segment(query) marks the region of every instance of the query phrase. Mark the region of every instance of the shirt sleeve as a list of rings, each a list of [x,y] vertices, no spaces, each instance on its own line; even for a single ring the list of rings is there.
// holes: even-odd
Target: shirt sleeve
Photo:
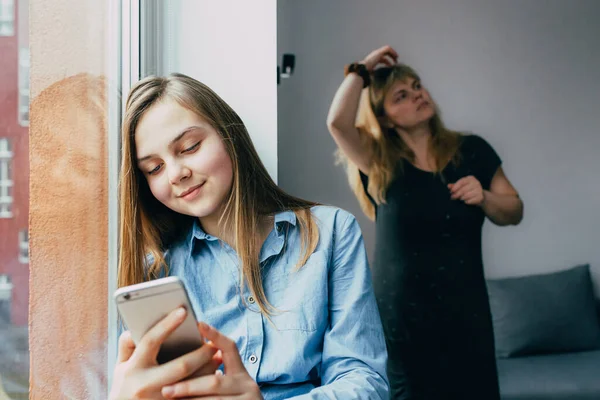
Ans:
[[[501,165],[502,161],[497,153],[491,145],[483,138],[477,135],[469,135],[467,139],[471,142],[469,147],[468,154],[462,155],[471,159],[467,161],[472,163],[473,170],[476,177],[480,182],[484,190],[488,190],[490,187],[492,179],[498,169]]]
[[[293,397],[297,400],[320,399],[389,399],[389,385],[386,374],[387,351],[381,322],[372,286],[371,276],[361,231],[357,221],[349,213],[342,229],[336,229],[331,262],[329,269],[329,303],[330,325],[324,336],[321,371],[321,386],[304,395]]]

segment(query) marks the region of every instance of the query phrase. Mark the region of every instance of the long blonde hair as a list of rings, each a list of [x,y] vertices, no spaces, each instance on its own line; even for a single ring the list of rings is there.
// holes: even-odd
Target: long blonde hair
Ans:
[[[149,77],[137,83],[130,91],[126,106],[122,129],[122,161],[120,177],[120,250],[118,281],[119,287],[133,284],[156,278],[162,273],[167,274],[169,270],[163,255],[171,243],[191,226],[195,217],[179,214],[159,202],[152,194],[145,178],[136,163],[135,132],[140,119],[152,105],[167,98],[192,111],[208,122],[221,136],[232,163],[233,173],[233,182],[220,223],[232,228],[234,232],[235,248],[241,262],[240,283],[241,291],[247,283],[262,312],[270,316],[275,309],[268,301],[264,291],[259,260],[259,239],[256,234],[261,218],[286,210],[294,211],[299,222],[302,250],[297,269],[304,265],[318,244],[319,234],[310,210],[314,203],[291,196],[279,189],[269,175],[258,155],[243,122],[231,107],[206,85],[182,74],[173,74],[166,77]]]
[[[409,66],[401,64],[390,67],[378,68],[371,73],[371,84],[362,92],[356,120],[356,127],[359,131],[365,150],[370,153],[371,161],[368,177],[368,193],[376,204],[386,203],[386,191],[394,178],[397,171],[402,172],[402,158],[414,163],[415,154],[402,139],[395,129],[382,126],[380,122],[385,117],[384,102],[385,96],[394,83],[410,78],[420,80],[416,72]],[[435,172],[440,173],[449,162],[458,163],[460,156],[458,151],[462,135],[445,127],[441,119],[439,110],[436,105],[434,115],[429,121],[432,137],[430,148],[435,160]],[[371,220],[375,220],[375,207],[364,190],[358,167],[339,149],[336,152],[338,162],[345,165],[349,183],[358,200],[363,211]]]

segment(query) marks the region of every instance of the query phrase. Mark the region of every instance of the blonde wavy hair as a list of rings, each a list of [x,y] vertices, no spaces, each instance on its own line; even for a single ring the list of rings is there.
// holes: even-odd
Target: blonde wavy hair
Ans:
[[[341,149],[336,150],[337,162],[345,166],[349,183],[360,204],[362,210],[371,220],[375,220],[375,207],[368,195],[378,204],[386,203],[386,192],[397,172],[402,173],[402,158],[414,164],[415,158],[414,153],[395,130],[381,125],[381,121],[385,119],[384,100],[387,93],[394,84],[399,81],[405,81],[409,78],[420,80],[418,74],[410,67],[404,64],[398,64],[391,67],[378,68],[371,73],[371,84],[362,91],[355,126],[359,131],[365,150],[369,152],[371,156],[367,193],[365,192],[358,167],[348,159]],[[435,114],[429,121],[432,137],[430,148],[435,160],[435,172],[440,174],[449,162],[458,163],[460,159],[459,149],[462,136],[461,133],[447,129],[441,119],[439,109],[435,105]]]
[[[190,227],[195,217],[179,214],[159,202],[152,194],[145,178],[136,163],[135,132],[140,120],[151,106],[165,99],[171,100],[197,114],[209,123],[221,136],[233,165],[233,181],[220,222],[221,226],[233,227],[235,248],[241,262],[240,291],[247,284],[262,312],[270,316],[275,309],[267,299],[263,287],[259,258],[260,244],[256,232],[262,217],[271,216],[280,211],[291,210],[295,212],[300,228],[302,251],[296,268],[301,268],[316,248],[319,238],[318,229],[310,211],[314,203],[291,196],[277,187],[259,158],[251,139],[241,119],[229,105],[207,86],[196,80],[182,74],[173,74],[166,77],[149,77],[137,83],[129,92],[122,128],[122,160],[120,176],[120,249],[118,277],[118,287],[125,286],[157,278],[163,273],[167,275],[169,271],[164,255],[170,244]]]

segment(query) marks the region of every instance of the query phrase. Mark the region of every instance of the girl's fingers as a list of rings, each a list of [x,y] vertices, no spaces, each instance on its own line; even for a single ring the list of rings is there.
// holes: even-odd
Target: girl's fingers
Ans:
[[[202,322],[198,324],[201,333],[206,339],[211,341],[213,345],[221,351],[225,368],[225,373],[228,374],[247,373],[240,356],[237,347],[233,341],[214,328]]]
[[[206,343],[200,348],[168,362],[157,367],[152,370],[152,376],[150,379],[159,386],[169,385],[182,380],[188,378],[196,373],[201,369],[211,365],[213,358],[219,349]],[[210,370],[210,366],[206,369]]]
[[[125,331],[119,336],[118,347],[118,351],[117,362],[120,363],[127,361],[132,355],[136,347],[132,339],[129,331]]]
[[[148,363],[155,362],[161,346],[166,339],[184,320],[187,313],[183,307],[180,307],[169,314],[155,325],[145,334],[134,352],[133,357],[143,360],[144,363]]]

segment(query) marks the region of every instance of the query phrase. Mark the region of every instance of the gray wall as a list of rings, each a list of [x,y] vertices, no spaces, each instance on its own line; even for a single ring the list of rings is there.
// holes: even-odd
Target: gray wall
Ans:
[[[348,186],[342,168],[334,166],[334,143],[327,131],[325,121],[330,102],[343,77],[343,64],[360,59],[373,49],[388,43],[400,53],[401,60],[415,67],[441,108],[445,122],[450,128],[478,133],[492,144],[503,159],[505,172],[520,192],[525,203],[525,219],[520,226],[499,228],[487,221],[484,227],[484,259],[488,278],[564,269],[578,263],[591,263],[597,279],[600,273],[600,160],[597,156],[600,146],[600,0],[563,1],[423,0],[416,1],[310,0],[278,0],[278,53],[291,52],[296,54],[296,71],[290,79],[283,80],[278,89],[278,163],[279,185],[293,194],[344,208],[357,215],[370,255],[374,249],[374,226],[362,213]]]

